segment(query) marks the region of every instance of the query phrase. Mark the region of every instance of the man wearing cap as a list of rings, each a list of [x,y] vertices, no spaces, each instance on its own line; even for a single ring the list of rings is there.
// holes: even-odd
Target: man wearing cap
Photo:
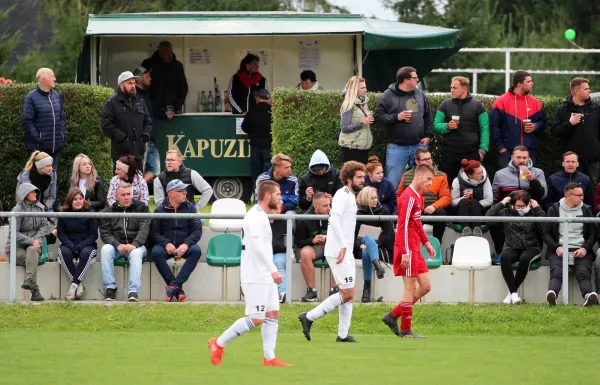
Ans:
[[[172,119],[175,113],[181,113],[188,91],[188,85],[184,70],[183,64],[177,60],[172,48],[172,44],[168,41],[163,41],[159,43],[157,51],[149,58],[144,60],[141,65],[147,69],[151,69],[152,87],[150,91],[150,95],[154,108],[154,116],[158,118],[163,118]]]
[[[241,127],[244,132],[248,134],[250,141],[250,151],[251,173],[252,181],[255,182],[259,175],[270,168],[271,150],[272,137],[271,132],[271,108],[269,91],[265,89],[260,89],[253,93],[256,103],[256,107],[250,110],[245,116]]]
[[[151,235],[155,245],[152,249],[152,259],[165,282],[165,298],[167,302],[182,302],[186,297],[183,286],[198,264],[201,254],[201,248],[197,245],[202,235],[202,225],[200,219],[177,219],[153,219],[151,226]],[[167,198],[155,208],[155,213],[186,214],[192,214],[197,212],[194,204],[186,199],[187,190],[190,185],[183,183],[179,178],[169,182],[167,186]],[[177,263],[182,258],[186,259],[179,273],[176,278],[166,261],[173,257]]]
[[[160,173],[160,159],[158,151],[155,146],[154,142],[156,134],[156,129],[154,119],[153,105],[149,97],[149,94],[151,83],[150,69],[140,66],[133,72],[134,76],[139,76],[136,80],[136,92],[143,101],[147,108],[152,122],[152,127],[150,136],[150,140],[146,144],[146,149],[143,163],[144,165],[144,179],[149,183]]]
[[[104,105],[101,115],[101,124],[104,134],[111,139],[111,156],[114,164],[122,155],[131,155],[135,157],[138,169],[143,170],[143,160],[145,152],[145,143],[149,141],[152,128],[152,122],[147,107],[136,91],[136,79],[140,76],[134,76],[132,72],[127,71],[120,74],[118,78],[118,91]]]

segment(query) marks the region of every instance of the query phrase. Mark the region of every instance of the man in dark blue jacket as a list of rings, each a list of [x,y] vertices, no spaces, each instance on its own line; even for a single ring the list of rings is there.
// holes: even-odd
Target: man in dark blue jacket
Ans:
[[[165,297],[167,302],[176,301],[180,302],[185,300],[186,296],[182,285],[187,281],[199,262],[201,250],[197,243],[202,235],[202,227],[200,219],[178,219],[175,214],[173,219],[153,219],[151,226],[151,236],[155,245],[152,249],[152,258],[160,274],[166,282]],[[155,213],[197,213],[195,205],[186,199],[187,189],[189,185],[176,178],[168,183],[167,190],[168,197],[156,208]],[[187,259],[176,278],[166,260],[174,257],[176,263],[183,258]]]
[[[64,143],[66,136],[64,113],[61,96],[54,90],[56,83],[56,79],[52,70],[48,68],[40,68],[36,75],[38,86],[25,97],[22,116],[22,125],[24,132],[26,148],[30,154],[37,150],[45,152],[52,156],[54,170],[58,169],[58,154]]]
[[[156,129],[153,105],[150,99],[149,93],[151,85],[151,70],[141,66],[132,72],[134,76],[139,76],[136,79],[136,93],[144,102],[148,110],[152,122],[150,134],[150,138],[146,144],[146,150],[143,163],[144,165],[144,178],[149,184],[160,172],[160,157],[158,151],[155,146]]]
[[[564,197],[564,189],[567,184],[573,182],[579,183],[584,193],[583,202],[593,208],[594,200],[594,185],[586,174],[585,174],[576,170],[579,166],[578,155],[574,152],[570,151],[563,154],[562,164],[563,170],[551,175],[547,180],[548,192],[545,204],[546,211],[552,205]]]
[[[279,153],[272,157],[271,161],[272,167],[267,171],[259,175],[259,176],[255,182],[256,189],[255,194],[255,201],[257,201],[258,190],[258,186],[262,181],[269,180],[275,181],[279,184],[281,192],[281,197],[283,201],[283,205],[281,207],[281,212],[286,213],[289,211],[294,212],[298,204],[299,190],[298,179],[292,172],[292,159],[285,154]]]

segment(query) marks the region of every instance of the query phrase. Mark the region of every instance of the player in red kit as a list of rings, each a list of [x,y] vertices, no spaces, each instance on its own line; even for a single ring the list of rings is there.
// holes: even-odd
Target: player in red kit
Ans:
[[[420,251],[421,243],[425,245],[431,260],[435,257],[435,250],[431,245],[423,229],[421,221],[422,203],[422,191],[428,188],[432,183],[434,175],[434,168],[428,164],[421,164],[416,168],[414,180],[398,199],[398,217],[397,230],[395,238],[393,266],[395,275],[403,277],[404,289],[401,301],[393,310],[382,317],[382,321],[397,335],[404,338],[426,338],[412,332],[411,327],[413,304],[430,291],[431,287],[427,264]],[[398,318],[401,318],[400,331],[398,327]]]

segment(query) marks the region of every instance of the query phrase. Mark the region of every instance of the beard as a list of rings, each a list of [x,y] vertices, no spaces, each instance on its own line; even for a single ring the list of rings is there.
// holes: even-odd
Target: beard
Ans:
[[[363,186],[358,185],[352,182],[351,187],[354,193],[356,193],[360,192],[363,188]]]
[[[279,204],[278,206],[279,200],[280,199],[276,199],[272,198],[269,202],[268,207],[272,210],[278,210],[279,208]]]

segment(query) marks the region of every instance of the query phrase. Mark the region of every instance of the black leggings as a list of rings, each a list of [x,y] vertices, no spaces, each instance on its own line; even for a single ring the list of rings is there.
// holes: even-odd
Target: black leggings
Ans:
[[[502,274],[510,292],[515,294],[520,286],[526,278],[531,263],[540,259],[540,249],[535,247],[531,247],[524,249],[519,249],[505,248],[502,250],[500,263]],[[512,264],[516,262],[520,262],[515,275],[513,275]]]
[[[341,160],[342,164],[346,162],[351,160],[356,161],[362,163],[366,165],[367,163],[369,150],[364,150],[352,149],[345,147],[340,147],[341,153]]]

